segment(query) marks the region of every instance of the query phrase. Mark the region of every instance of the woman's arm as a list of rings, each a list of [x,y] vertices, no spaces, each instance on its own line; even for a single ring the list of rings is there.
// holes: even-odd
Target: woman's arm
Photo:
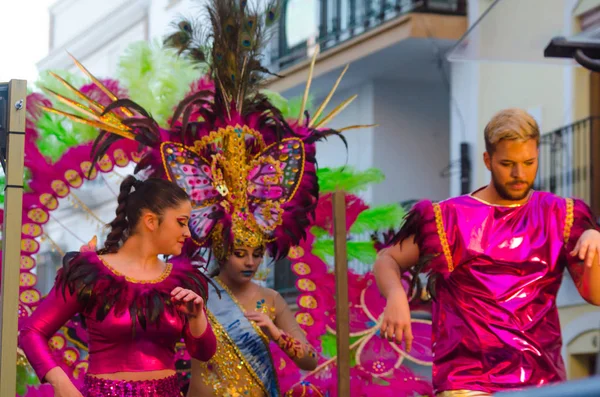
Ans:
[[[183,334],[187,350],[191,357],[201,361],[207,361],[211,359],[216,352],[217,346],[217,342],[212,327],[208,321],[206,313],[203,308],[202,311],[197,317],[189,318],[186,321]]]
[[[308,343],[304,333],[297,322],[291,310],[281,295],[276,292],[274,305],[275,309],[276,317],[274,322],[276,326],[280,331],[280,335],[274,335],[274,340],[279,346],[295,363],[301,370],[313,370],[317,367],[318,361],[314,348]]]
[[[48,345],[49,339],[68,321],[83,309],[75,294],[71,294],[66,287],[64,294],[55,286],[28,319],[19,334],[19,345],[23,350],[36,373],[41,381],[54,384],[65,379],[66,375],[59,367],[53,371],[58,365],[55,361]]]

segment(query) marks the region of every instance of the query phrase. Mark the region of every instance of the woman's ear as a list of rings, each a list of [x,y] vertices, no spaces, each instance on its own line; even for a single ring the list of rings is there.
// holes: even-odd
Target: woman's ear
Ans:
[[[158,229],[159,225],[159,219],[157,215],[150,211],[145,210],[142,214],[141,218],[140,219],[145,228],[152,232],[156,231]]]

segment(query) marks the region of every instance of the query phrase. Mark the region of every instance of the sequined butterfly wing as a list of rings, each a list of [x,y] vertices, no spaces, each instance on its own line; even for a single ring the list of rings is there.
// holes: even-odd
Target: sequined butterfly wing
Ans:
[[[218,220],[223,214],[224,209],[220,205],[222,197],[214,187],[211,168],[208,162],[194,151],[178,143],[170,142],[163,142],[160,147],[161,154],[165,171],[169,179],[177,184],[188,193],[192,201],[192,212],[189,224],[193,241],[199,245],[203,245]]]
[[[294,197],[303,176],[305,156],[304,145],[301,139],[295,138],[287,138],[268,147],[255,157],[252,167],[248,175],[248,193],[250,209],[259,227],[268,234],[272,232],[281,224],[283,211],[281,206]]]

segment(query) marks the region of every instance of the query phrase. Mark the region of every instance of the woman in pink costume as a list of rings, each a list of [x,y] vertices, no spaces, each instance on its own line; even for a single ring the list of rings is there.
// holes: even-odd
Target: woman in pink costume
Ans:
[[[54,287],[20,332],[19,343],[40,379],[51,384],[57,397],[118,397],[122,396],[167,397],[181,396],[174,366],[174,345],[183,337],[190,355],[199,360],[209,360],[216,352],[216,339],[206,316],[204,305],[207,299],[207,281],[203,274],[188,262],[181,260],[166,263],[158,259],[159,255],[179,255],[186,239],[190,237],[188,225],[191,214],[191,204],[188,194],[172,182],[153,178],[142,182],[129,175],[121,185],[115,219],[110,223],[111,229],[102,250],[67,254]],[[85,379],[84,390],[80,393],[54,359],[48,345],[49,338],[77,313],[82,314],[89,336],[89,369]]]
[[[592,304],[600,305],[600,268],[594,258],[600,250],[600,234],[590,208],[580,200],[561,198],[550,193],[533,191],[532,187],[537,173],[539,134],[537,123],[530,115],[520,109],[508,109],[495,115],[485,129],[486,152],[483,159],[493,179],[489,185],[470,194],[435,203],[423,200],[413,208],[392,246],[379,256],[374,268],[379,289],[387,299],[381,330],[382,336],[411,344],[410,312],[401,279],[401,272],[424,270],[430,274],[428,287],[435,298],[433,306],[433,386],[439,396],[489,396],[494,392],[563,381],[567,378],[561,354],[561,335],[556,298],[566,266],[582,297]]]

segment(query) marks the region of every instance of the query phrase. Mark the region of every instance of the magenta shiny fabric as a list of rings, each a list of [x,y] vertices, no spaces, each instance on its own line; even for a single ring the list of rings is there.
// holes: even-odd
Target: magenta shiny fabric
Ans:
[[[190,356],[203,361],[210,359],[216,351],[216,339],[210,324],[202,335],[195,337],[191,334],[186,316],[174,310],[165,310],[154,324],[148,323],[145,330],[137,320],[134,334],[129,309],[117,315],[113,307],[102,321],[98,321],[96,314],[100,300],[94,305],[91,312],[87,312],[75,294],[70,294],[67,288],[64,295],[56,285],[27,321],[19,333],[19,345],[24,351],[40,380],[44,381],[48,371],[58,365],[48,345],[49,339],[77,313],[83,313],[88,334],[89,362],[88,374],[100,374],[165,370],[175,370],[175,346],[183,337]],[[169,274],[162,281],[154,283],[134,283],[127,281],[121,275],[114,279],[122,283],[120,301],[127,302],[148,291],[163,291],[165,296],[170,297],[170,293],[193,270],[189,265],[174,266]],[[105,275],[113,275],[97,258],[92,252],[88,261]]]
[[[561,351],[562,344],[556,298],[565,266],[576,276],[580,264],[567,256],[581,233],[593,223],[589,209],[580,201],[574,200],[573,227],[565,229],[567,214],[567,200],[550,194],[535,191],[526,204],[516,207],[493,206],[466,195],[439,203],[439,208],[451,259],[444,256],[440,235],[433,205],[427,201],[415,205],[421,224],[417,230],[427,237],[420,241],[421,255],[439,255],[431,260],[426,270],[438,276],[435,286],[436,300],[433,306],[433,385],[437,392],[452,390],[467,390],[493,392],[563,381],[566,377]]]
[[[101,379],[88,376],[85,377],[84,389],[82,393],[84,397],[178,397],[182,396],[177,375],[174,375],[163,379],[142,381],[120,381]]]

